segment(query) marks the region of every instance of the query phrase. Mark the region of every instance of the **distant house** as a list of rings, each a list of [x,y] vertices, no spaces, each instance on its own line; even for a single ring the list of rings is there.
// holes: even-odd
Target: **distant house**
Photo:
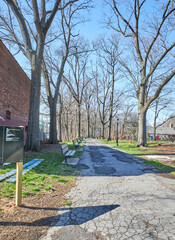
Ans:
[[[162,126],[160,128],[159,126],[156,130],[156,140],[169,140],[173,138],[174,140],[175,138],[175,132],[174,128]],[[148,139],[153,140],[154,130],[154,128],[152,127],[147,127],[147,131]]]
[[[25,137],[28,124],[29,105],[30,95],[30,80],[18,63],[6,47],[0,39],[0,126],[23,126],[25,129]]]
[[[166,127],[173,128],[175,131],[175,117],[170,119],[165,123],[164,122],[164,127]]]

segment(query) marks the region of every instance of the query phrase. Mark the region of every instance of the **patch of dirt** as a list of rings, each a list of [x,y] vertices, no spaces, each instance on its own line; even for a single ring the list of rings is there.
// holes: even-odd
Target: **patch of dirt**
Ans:
[[[59,219],[59,215],[58,208],[65,205],[66,200],[64,196],[70,190],[72,186],[70,184],[60,183],[56,183],[54,186],[54,191],[44,191],[39,195],[30,196],[22,199],[22,206],[18,208],[15,204],[15,199],[5,198],[0,198],[0,240],[35,240],[39,239],[42,235],[46,234],[47,231],[51,225],[54,221],[56,223]]]
[[[171,174],[166,173],[168,174],[164,173],[163,174],[159,174],[159,176],[170,179],[175,180],[175,175]]]
[[[45,143],[47,144],[43,143],[45,144],[41,144],[41,149],[40,153],[42,152],[46,152],[57,151],[61,153],[61,148],[59,144],[49,144]],[[36,155],[40,152],[25,151],[25,156],[32,155]]]
[[[69,184],[60,182],[56,182],[54,186],[54,190],[50,190],[48,191],[42,190],[39,195],[33,194],[29,196],[22,199],[22,206],[18,208],[15,204],[15,198],[6,198],[0,197],[0,240],[38,240],[41,236],[46,234],[51,224],[55,223],[59,221],[59,207],[64,206],[66,202],[65,195],[73,187],[73,183]],[[42,147],[42,151],[46,152],[49,151],[59,150],[59,144],[52,145],[46,144]],[[27,152],[26,155],[33,154],[34,156],[34,152]]]
[[[175,144],[167,144],[165,145],[160,143],[160,146],[154,145],[145,149],[140,150],[143,151],[150,150],[154,151],[154,154],[147,154],[145,157],[144,155],[138,156],[148,160],[152,160],[155,158],[149,158],[150,155],[151,157],[155,155],[157,157],[154,159],[158,160],[164,164],[168,166],[175,167]]]
[[[41,144],[41,152],[56,151],[61,151],[61,148],[59,144]]]

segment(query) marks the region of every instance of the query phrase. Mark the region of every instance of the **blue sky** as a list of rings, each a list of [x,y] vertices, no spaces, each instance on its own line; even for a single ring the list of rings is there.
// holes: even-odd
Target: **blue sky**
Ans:
[[[104,27],[103,29],[103,25],[101,22],[104,16],[104,13],[106,9],[104,6],[104,1],[100,0],[96,0],[93,4],[94,8],[90,9],[89,14],[87,14],[88,21],[79,25],[77,31],[79,30],[80,35],[83,36],[84,36],[84,38],[89,40],[90,42],[94,40],[101,34],[103,34],[107,32],[107,31]],[[22,53],[19,54],[15,56],[15,57],[18,62],[24,69],[26,72],[27,64],[28,60],[24,57]],[[11,52],[14,49],[10,49]],[[30,65],[29,68],[30,70]]]
[[[97,0],[99,1],[94,1],[94,8],[90,10],[90,14],[88,15],[89,21],[83,24],[80,28],[80,34],[91,41],[91,40],[95,40],[98,36],[106,31],[102,26],[101,22],[103,18],[105,9],[104,4],[101,0]]]
[[[94,0],[94,8],[90,10],[89,14],[87,14],[87,19],[88,17],[89,21],[79,26],[80,31],[80,35],[85,37],[86,40],[87,38],[90,42],[94,40],[101,34],[107,34],[108,30],[107,31],[104,27],[103,29],[103,24],[101,23],[104,18],[104,14],[107,13],[108,16],[109,10],[104,4],[104,1],[100,0]],[[28,69],[29,75],[30,73],[30,65],[27,64],[28,60],[21,54],[17,54],[19,55],[15,56],[17,60],[24,70]],[[151,4],[155,4],[155,2],[151,0],[150,1],[149,9],[145,9],[151,14],[151,9],[153,9],[154,8],[150,8]],[[150,118],[151,121],[152,117],[152,113],[150,117],[148,114],[148,119]]]

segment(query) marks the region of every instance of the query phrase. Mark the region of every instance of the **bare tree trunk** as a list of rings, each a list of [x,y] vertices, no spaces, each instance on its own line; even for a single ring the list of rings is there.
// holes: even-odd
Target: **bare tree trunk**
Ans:
[[[147,15],[145,19],[144,17],[145,12],[141,10],[144,5],[149,4],[148,1],[140,1],[134,0],[132,3],[132,7],[133,11],[131,15],[129,13],[122,15],[121,9],[125,6],[118,2],[113,0],[111,5],[110,5],[113,11],[113,16],[117,16],[115,20],[108,19],[107,23],[111,28],[116,30],[116,32],[120,32],[125,38],[132,38],[134,41],[135,52],[133,56],[132,67],[134,61],[137,60],[137,68],[139,65],[139,69],[138,73],[140,77],[140,81],[138,81],[130,67],[128,63],[127,64],[123,61],[121,61],[122,65],[130,76],[136,88],[136,93],[138,100],[139,117],[138,140],[138,145],[146,146],[146,113],[148,108],[153,101],[158,97],[162,90],[165,85],[175,76],[175,71],[174,66],[170,64],[174,59],[168,61],[168,56],[175,57],[171,52],[175,48],[175,44],[174,40],[170,41],[170,39],[166,37],[171,30],[171,34],[174,29],[168,27],[171,23],[170,19],[174,13],[174,1],[166,1],[163,7],[160,5],[156,5],[161,7],[161,19],[158,14],[156,19],[154,11],[152,16],[157,25],[154,29],[149,38],[148,37],[145,43],[145,35],[142,31],[141,22],[144,23],[144,28],[147,19]],[[160,70],[161,64],[164,64],[165,58],[168,64],[167,66],[163,65],[164,66],[158,78]],[[163,45],[159,38],[163,39],[164,44]],[[157,50],[158,54],[153,51]],[[147,26],[149,27],[150,21]],[[153,86],[153,92],[151,86]],[[161,81],[156,81],[159,79]]]
[[[50,135],[49,142],[50,144],[54,144],[58,143],[57,137],[57,133],[56,120],[56,108],[55,104],[52,104],[51,108],[50,106]]]
[[[124,135],[125,129],[125,119],[124,117],[123,123],[121,129],[121,137],[125,136]]]
[[[90,114],[89,107],[91,106],[88,106],[87,111],[87,125],[88,123],[87,128],[87,134],[89,138],[90,136]]]
[[[145,106],[145,96],[146,86],[144,85],[140,87],[140,92],[138,100],[138,112],[139,120],[138,125],[139,123],[138,130],[138,137],[137,146],[145,146],[147,145],[146,130],[146,118],[147,108]]]
[[[31,78],[30,103],[29,114],[29,118],[27,136],[26,142],[25,149],[35,151],[39,151],[40,149],[40,137],[39,120],[40,100],[41,77],[41,65],[43,52],[44,46],[41,45],[40,48],[38,56],[34,54],[33,54],[31,62],[31,67],[32,71]]]
[[[93,136],[93,126],[94,126],[93,122],[91,122],[91,136]]]
[[[47,141],[51,144],[55,144],[58,143],[57,136],[57,131],[56,116],[56,103],[52,97],[48,97],[49,106],[50,110],[50,128],[49,141]]]
[[[78,130],[77,132],[78,127],[77,129],[78,121],[78,116],[77,107],[76,109],[76,115],[75,120],[76,118],[75,125],[75,129],[74,133],[75,131],[75,136],[78,137],[77,134]]]
[[[114,66],[112,66],[112,76],[111,91],[110,99],[109,114],[109,123],[108,132],[109,130],[108,135],[108,141],[112,140],[111,139],[111,133],[112,127],[111,129],[112,125],[113,111],[113,101],[114,87]]]
[[[35,87],[34,89],[32,86],[34,81],[31,81],[31,88],[30,105],[28,125],[27,133],[27,137],[26,142],[25,149],[35,151],[39,151],[40,149],[40,139],[39,134],[40,136],[39,125],[39,115],[40,97],[40,86]],[[37,96],[39,97],[35,97],[35,101],[31,100],[34,99],[32,96]],[[36,86],[36,84],[34,85]]]
[[[147,145],[146,132],[146,111],[142,110],[140,110],[139,113],[139,119],[138,134],[138,139],[137,146],[145,146]]]
[[[147,146],[147,133],[146,129],[147,131],[146,118],[147,111],[146,109],[144,116],[144,143],[145,145],[143,146]]]
[[[59,112],[59,123],[58,134],[58,138],[61,143],[62,141],[62,109],[63,107],[61,99],[61,94],[59,94],[59,107],[60,105]]]
[[[105,133],[105,124],[103,122],[102,127],[102,139],[106,138],[105,137],[104,135]]]
[[[65,123],[66,131],[66,140],[69,141],[69,116],[67,111],[66,118],[66,125]]]
[[[35,25],[35,29],[33,32],[33,26],[31,26],[29,21],[24,18],[28,15],[24,16],[21,10],[22,6],[22,0],[18,6],[18,0],[9,0],[5,2],[9,5],[9,6],[13,12],[19,25],[20,30],[17,28],[12,27],[9,32],[18,44],[19,48],[23,53],[29,60],[31,65],[31,89],[30,102],[29,119],[27,135],[26,143],[25,147],[27,150],[38,151],[40,150],[40,139],[39,132],[40,134],[39,123],[40,97],[41,79],[41,66],[43,59],[43,55],[45,43],[45,39],[48,31],[58,10],[61,0],[56,0],[52,10],[51,8],[49,15],[46,9],[46,2],[42,0],[39,8],[38,1],[31,1],[33,6],[28,5],[33,12],[32,15],[33,22]],[[22,34],[23,41],[18,41],[18,34]],[[34,48],[31,46],[34,41]]]
[[[66,132],[67,136],[67,141],[69,141],[69,121],[68,110],[67,112],[66,124],[66,128],[67,134]]]
[[[82,137],[81,136],[81,106],[82,105],[78,104],[78,138]]]
[[[73,133],[73,120],[71,116],[70,129],[70,134],[72,140],[74,138]]]
[[[90,136],[90,116],[88,116],[88,129],[87,134],[89,138]]]
[[[58,134],[58,138],[59,142],[62,142],[62,115],[59,111],[59,123]]]

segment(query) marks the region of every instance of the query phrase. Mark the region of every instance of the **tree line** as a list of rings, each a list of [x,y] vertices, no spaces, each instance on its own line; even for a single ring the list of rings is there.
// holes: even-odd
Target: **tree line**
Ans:
[[[93,1],[75,0],[64,0],[42,1],[33,0],[29,1],[3,0],[0,16],[0,38],[22,53],[28,60],[31,70],[31,86],[29,120],[26,149],[36,151],[40,149],[39,128],[39,117],[42,110],[46,106],[45,114],[49,116],[49,124],[50,128],[49,143],[57,143],[58,139],[62,142],[62,137],[69,139],[83,135],[91,136],[98,132],[101,137],[109,139],[114,138],[116,133],[116,119],[120,117],[120,126],[121,137],[128,125],[132,136],[137,136],[138,147],[147,145],[146,132],[146,118],[148,109],[155,108],[155,123],[159,112],[164,108],[160,105],[167,106],[169,101],[165,101],[168,95],[168,87],[174,81],[175,69],[175,43],[174,39],[175,27],[175,0],[158,1],[134,0],[118,2],[114,0],[107,0],[104,4],[106,14],[103,19],[103,28],[108,30],[108,34],[100,36],[91,43],[79,33],[79,26],[88,20],[89,13],[93,8]]]

